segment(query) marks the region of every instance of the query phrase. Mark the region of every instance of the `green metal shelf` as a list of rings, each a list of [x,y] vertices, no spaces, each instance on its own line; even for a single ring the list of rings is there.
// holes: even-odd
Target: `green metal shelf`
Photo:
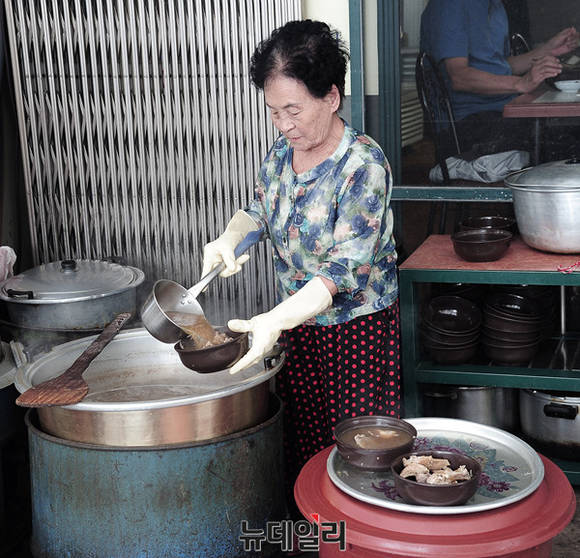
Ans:
[[[420,384],[446,384],[492,386],[580,392],[580,369],[564,367],[560,368],[552,366],[559,360],[547,358],[551,363],[540,366],[496,366],[485,363],[453,365],[441,365],[425,359],[421,355],[416,327],[420,320],[420,300],[418,288],[421,284],[440,283],[501,284],[515,284],[565,286],[580,285],[580,273],[564,273],[558,270],[559,266],[567,267],[578,259],[578,255],[560,255],[546,254],[529,248],[520,240],[515,240],[504,258],[497,262],[470,264],[461,260],[454,253],[449,235],[432,235],[400,266],[399,274],[401,318],[404,407],[406,417],[421,416]],[[580,462],[555,460],[565,472],[572,484],[580,484]],[[550,341],[558,349],[569,339],[563,331],[562,338]],[[573,366],[579,350],[574,348]]]
[[[485,366],[464,365],[460,368],[452,369],[428,362],[419,362],[415,368],[415,379],[417,383],[438,383],[460,385],[491,385],[501,387],[567,391],[580,392],[580,371],[573,371],[549,369],[541,369],[513,367],[508,368]],[[577,378],[571,375],[577,373]]]
[[[435,185],[431,186],[419,185],[398,185],[393,187],[392,201],[441,201],[460,202],[464,201],[483,202],[491,201],[512,202],[512,195],[510,189],[505,187],[481,186],[472,184],[463,186],[439,186]]]
[[[580,285],[580,273],[569,273],[538,271],[510,270],[469,270],[465,269],[451,270],[418,270],[408,269],[400,272],[400,277],[404,278],[406,282],[439,283],[463,283],[486,284],[498,284],[572,286]]]

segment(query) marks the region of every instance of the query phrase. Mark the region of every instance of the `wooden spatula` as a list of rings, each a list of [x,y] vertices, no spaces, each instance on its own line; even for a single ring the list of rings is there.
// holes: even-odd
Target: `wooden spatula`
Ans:
[[[68,405],[81,402],[88,392],[88,386],[82,376],[91,362],[105,347],[114,337],[130,317],[132,313],[121,313],[110,323],[104,329],[101,333],[64,373],[57,377],[46,381],[26,391],[16,399],[16,404],[25,407],[39,407]]]

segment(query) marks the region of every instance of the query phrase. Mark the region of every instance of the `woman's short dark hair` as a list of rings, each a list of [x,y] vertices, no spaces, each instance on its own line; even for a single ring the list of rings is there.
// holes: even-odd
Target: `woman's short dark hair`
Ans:
[[[302,20],[289,22],[272,32],[269,38],[261,42],[253,53],[250,64],[250,76],[252,81],[259,89],[263,89],[266,81],[278,73],[303,82],[313,97],[321,98],[329,93],[333,85],[337,86],[342,101],[344,97],[346,68],[349,57],[348,50],[342,41],[338,32],[331,29],[326,23],[309,20]]]

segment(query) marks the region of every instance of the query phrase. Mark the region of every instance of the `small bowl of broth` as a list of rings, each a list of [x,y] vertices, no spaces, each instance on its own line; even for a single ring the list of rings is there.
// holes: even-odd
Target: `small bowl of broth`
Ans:
[[[230,368],[249,350],[249,338],[247,332],[242,333],[230,331],[226,326],[215,327],[215,337],[209,341],[203,344],[190,337],[183,338],[173,346],[182,362],[186,367],[199,373],[211,373],[221,371]]]
[[[337,449],[342,458],[354,467],[366,470],[388,470],[396,457],[411,451],[417,432],[411,424],[401,419],[385,416],[362,416],[345,419],[334,428],[334,437],[336,441]]]

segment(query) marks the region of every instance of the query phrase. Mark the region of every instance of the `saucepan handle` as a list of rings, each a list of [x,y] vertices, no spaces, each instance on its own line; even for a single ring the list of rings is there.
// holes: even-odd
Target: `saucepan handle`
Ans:
[[[207,286],[216,277],[224,270],[225,264],[221,263],[208,273],[197,283],[188,290],[189,293],[195,297],[197,297]],[[236,259],[248,250],[252,246],[256,244],[260,239],[264,230],[261,228],[257,230],[249,232],[236,247],[234,250],[234,254]]]
[[[246,252],[249,248],[257,243],[260,239],[263,233],[263,229],[259,228],[258,230],[249,232],[241,242],[237,246],[234,251],[236,259]]]

